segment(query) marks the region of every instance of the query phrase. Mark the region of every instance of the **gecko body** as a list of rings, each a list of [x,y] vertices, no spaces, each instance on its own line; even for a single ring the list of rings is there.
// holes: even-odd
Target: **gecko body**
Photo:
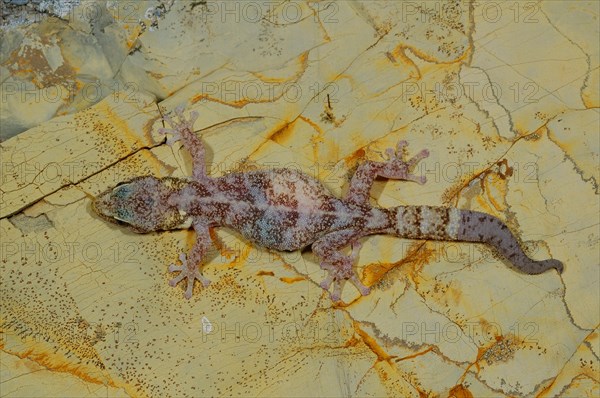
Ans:
[[[395,151],[389,148],[387,162],[365,161],[356,170],[344,199],[335,197],[317,180],[299,171],[284,169],[230,173],[214,179],[207,175],[204,162],[204,149],[200,140],[192,131],[197,114],[186,120],[179,108],[176,112],[177,120],[165,117],[172,129],[161,129],[162,133],[172,135],[166,142],[172,144],[179,139],[192,156],[193,175],[191,180],[174,178],[138,177],[105,191],[93,200],[93,210],[108,221],[125,225],[136,232],[142,233],[193,227],[198,238],[188,255],[180,254],[181,265],[170,264],[169,271],[180,273],[169,282],[173,286],[187,278],[186,298],[191,298],[195,279],[206,286],[211,282],[199,272],[204,257],[211,244],[209,229],[218,225],[234,229],[251,242],[270,249],[292,251],[311,246],[312,251],[320,260],[320,266],[329,273],[320,286],[328,291],[332,285],[331,298],[339,301],[344,281],[348,280],[365,296],[371,290],[361,283],[353,268],[360,247],[359,238],[373,234],[389,234],[406,238],[452,241],[482,242],[493,246],[519,270],[529,274],[538,274],[553,268],[562,273],[563,263],[554,259],[539,261],[531,259],[524,253],[518,241],[504,223],[495,217],[481,212],[445,207],[421,206],[402,206],[386,209],[372,206],[369,202],[369,191],[376,177],[414,181],[422,184],[426,179],[409,174],[410,169],[429,154],[425,149],[408,161],[402,160],[402,152],[407,143],[401,140]],[[346,245],[353,247],[350,256],[341,251]]]

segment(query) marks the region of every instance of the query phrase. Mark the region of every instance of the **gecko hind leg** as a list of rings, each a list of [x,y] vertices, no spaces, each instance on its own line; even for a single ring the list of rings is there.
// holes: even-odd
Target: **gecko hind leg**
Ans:
[[[370,289],[361,282],[353,268],[356,261],[361,244],[357,241],[358,235],[353,231],[346,230],[344,231],[338,231],[324,236],[312,244],[312,249],[314,254],[321,259],[320,267],[329,273],[319,285],[325,290],[329,290],[333,284],[333,289],[330,293],[330,296],[333,301],[340,301],[343,286],[346,281],[350,281],[359,291],[364,296],[370,294]],[[352,246],[352,252],[349,256],[340,252],[340,249],[349,244]]]
[[[378,176],[390,179],[413,181],[423,185],[427,179],[423,176],[416,176],[409,171],[421,160],[429,156],[429,152],[426,148],[408,160],[403,160],[403,151],[409,144],[403,140],[398,142],[396,149],[389,148],[385,151],[390,160],[383,162],[371,161],[367,161],[359,165],[351,180],[349,189],[346,195],[346,199],[351,202],[357,204],[364,204],[368,203],[369,193],[374,181]]]

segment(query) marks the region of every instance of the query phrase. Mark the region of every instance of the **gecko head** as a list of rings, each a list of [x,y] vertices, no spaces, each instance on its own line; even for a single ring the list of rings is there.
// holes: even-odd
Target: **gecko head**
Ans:
[[[172,178],[164,178],[160,179],[152,176],[136,177],[128,182],[121,183],[97,196],[92,203],[93,210],[104,219],[113,223],[126,226],[138,233],[146,233],[154,231],[174,229],[185,222],[185,215],[181,214],[175,206],[169,204],[168,197],[186,184],[183,180]]]

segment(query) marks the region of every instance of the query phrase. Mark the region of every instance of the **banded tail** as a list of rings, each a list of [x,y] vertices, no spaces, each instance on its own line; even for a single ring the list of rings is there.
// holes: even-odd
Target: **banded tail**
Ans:
[[[392,233],[400,237],[415,239],[423,239],[449,241],[481,242],[493,246],[519,270],[528,274],[540,274],[554,267],[561,274],[564,266],[560,261],[553,259],[539,261],[529,258],[522,249],[518,241],[507,226],[499,219],[491,215],[481,212],[445,207],[419,206],[400,206],[389,210],[395,214],[395,224]]]

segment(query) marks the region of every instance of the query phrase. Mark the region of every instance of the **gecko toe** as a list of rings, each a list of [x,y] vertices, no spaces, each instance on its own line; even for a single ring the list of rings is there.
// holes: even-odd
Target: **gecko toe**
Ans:
[[[341,297],[342,287],[342,281],[335,281],[333,285],[333,290],[330,295],[331,299],[335,302],[340,301]]]
[[[387,148],[385,152],[388,158],[388,159],[393,160],[396,156],[396,155],[395,151],[391,148]]]
[[[169,284],[171,287],[175,287],[180,281],[184,279],[185,276],[182,272],[181,274],[170,280],[169,279]]]
[[[173,109],[175,114],[179,116],[184,114],[183,113],[185,108],[184,105],[180,105]]]
[[[336,302],[340,301],[341,297],[341,296],[340,292],[336,292],[334,288],[334,291],[329,293],[330,297],[330,300],[331,298],[332,302]]]
[[[211,281],[203,276],[203,275],[198,272],[200,271],[196,271],[197,273],[195,277],[196,279],[200,281],[203,286],[203,287],[207,287],[210,285]]]
[[[199,117],[199,113],[196,111],[191,111],[190,114],[188,122],[190,126],[191,127],[198,118]]]
[[[367,296],[370,292],[370,288],[366,286],[360,281],[356,275],[354,275],[349,279],[352,284],[358,289],[362,296]]]
[[[186,299],[190,300],[193,294],[193,289],[195,278],[192,278],[188,277],[187,280],[187,286],[186,291],[184,295]]]
[[[320,287],[324,289],[325,290],[329,290],[330,287],[333,282],[334,279],[332,274],[330,273],[328,273],[328,274],[324,280],[320,283]]]
[[[408,141],[404,140],[399,140],[401,141],[398,141],[396,148],[397,153],[401,155],[403,151],[404,148],[408,146]]]
[[[167,271],[172,272],[182,271],[183,269],[183,267],[178,265],[172,264],[170,264]]]

